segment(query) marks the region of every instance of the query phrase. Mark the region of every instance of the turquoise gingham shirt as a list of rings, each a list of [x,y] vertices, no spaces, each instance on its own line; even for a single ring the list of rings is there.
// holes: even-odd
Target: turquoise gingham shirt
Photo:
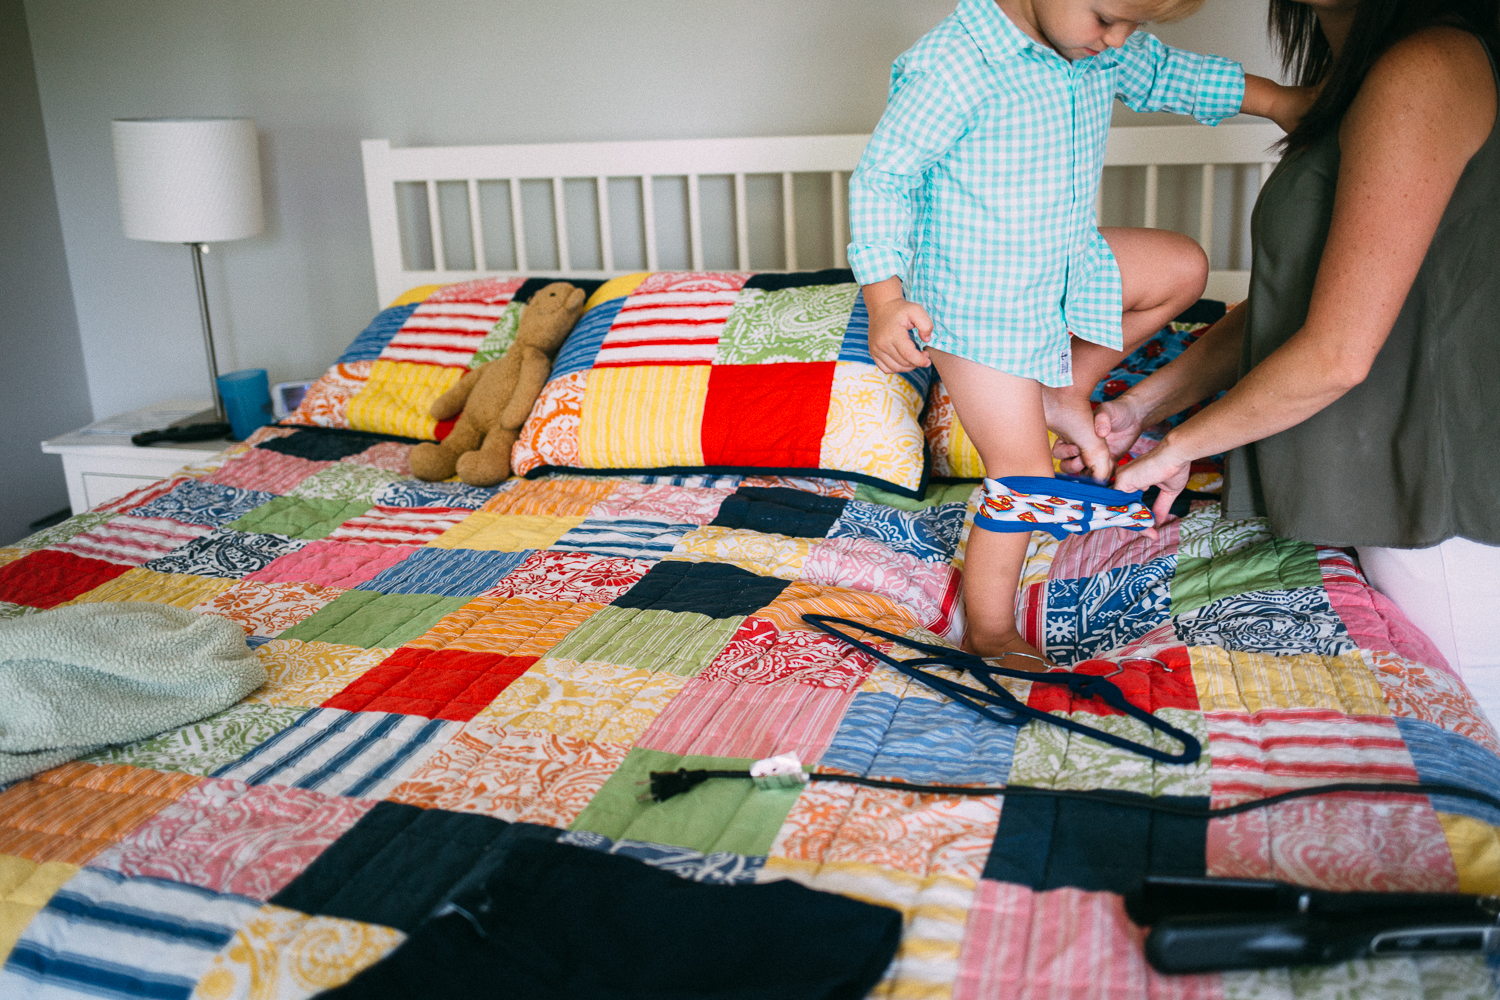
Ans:
[[[1210,125],[1238,112],[1244,93],[1244,70],[1235,62],[1171,49],[1151,35],[1137,30],[1122,47],[1071,63],[1026,35],[990,0],[962,0],[956,11],[895,61],[887,107],[850,182],[850,264],[861,285],[901,276],[907,299],[923,306],[934,320],[933,347],[1051,386],[1072,384],[1068,333],[1120,350],[1122,300],[1118,265],[1095,224],[1094,212],[1114,96],[1136,111],[1164,110],[1188,114]]]

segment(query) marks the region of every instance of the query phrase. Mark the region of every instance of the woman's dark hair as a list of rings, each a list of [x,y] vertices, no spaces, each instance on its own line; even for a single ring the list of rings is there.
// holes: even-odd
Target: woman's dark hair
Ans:
[[[1375,62],[1397,42],[1425,27],[1445,24],[1475,33],[1489,46],[1492,57],[1500,58],[1500,0],[1360,0],[1339,60],[1335,60],[1312,7],[1295,0],[1270,0],[1268,19],[1270,33],[1281,57],[1284,71],[1294,84],[1307,86],[1327,81],[1318,99],[1283,143],[1289,151],[1306,147],[1338,125]]]

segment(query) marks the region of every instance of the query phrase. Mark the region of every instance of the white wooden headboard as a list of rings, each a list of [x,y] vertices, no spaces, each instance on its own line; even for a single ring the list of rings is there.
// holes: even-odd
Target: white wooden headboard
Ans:
[[[635,270],[688,269],[793,270],[810,266],[846,266],[846,183],[868,140],[864,135],[489,146],[392,148],[388,140],[366,140],[362,149],[378,291],[382,306],[413,286],[515,274],[602,279]],[[1109,134],[1105,167],[1144,171],[1143,198],[1132,224],[1159,225],[1163,169],[1198,168],[1196,238],[1213,255],[1215,232],[1227,233],[1244,211],[1216,196],[1215,172],[1228,165],[1246,168],[1253,179],[1252,199],[1277,159],[1268,149],[1283,135],[1275,125],[1117,127]],[[1246,295],[1249,271],[1225,263],[1211,274],[1207,296],[1234,300]],[[677,206],[664,204],[660,190],[682,192]],[[1108,189],[1101,196],[1100,217],[1111,215]],[[752,248],[752,230],[759,219],[764,237]],[[799,206],[814,205],[799,219]],[[752,187],[763,195],[757,207]],[[710,214],[710,199],[721,209]]]

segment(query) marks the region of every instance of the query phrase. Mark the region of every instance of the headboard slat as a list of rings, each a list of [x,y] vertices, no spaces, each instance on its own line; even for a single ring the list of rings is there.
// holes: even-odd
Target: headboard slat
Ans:
[[[796,270],[802,258],[797,238],[795,174],[827,175],[832,199],[831,239],[835,265],[846,266],[846,175],[855,168],[868,138],[862,135],[519,145],[392,148],[386,139],[363,142],[364,173],[379,296],[384,304],[413,286],[508,274],[606,278],[618,274],[608,187],[611,178],[639,182],[646,270],[659,270],[662,251],[682,246],[675,235],[664,249],[659,234],[653,179],[684,177],[687,185],[688,232],[682,252],[692,268],[701,269],[709,255],[699,186],[703,175],[733,177],[733,233],[723,224],[712,234],[715,258],[731,257],[742,271],[755,268],[751,259],[749,175],[780,176],[783,267]],[[1277,157],[1268,150],[1283,134],[1275,125],[1236,125],[1214,128],[1185,125],[1116,128],[1109,134],[1105,165],[1147,167],[1146,225],[1158,223],[1160,166],[1191,165],[1203,168],[1198,237],[1208,250],[1220,225],[1234,233],[1234,219],[1216,220],[1212,166],[1256,164],[1262,185]],[[414,181],[426,185],[434,270],[407,270],[403,264],[395,185]],[[528,258],[521,189],[523,179],[550,182],[557,253],[556,271],[534,271]],[[575,266],[569,242],[565,181],[570,178],[594,178],[600,270]],[[475,269],[449,270],[444,250],[437,182],[461,181],[467,184]],[[490,268],[478,184],[503,180],[508,186],[515,271]],[[1246,271],[1213,271],[1208,292],[1217,297],[1242,297],[1249,278]]]

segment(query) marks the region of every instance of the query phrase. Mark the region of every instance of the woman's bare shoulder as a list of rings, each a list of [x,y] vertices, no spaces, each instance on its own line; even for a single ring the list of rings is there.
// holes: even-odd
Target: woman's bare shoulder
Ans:
[[[1472,33],[1450,26],[1432,26],[1414,33],[1393,46],[1376,61],[1349,110],[1341,134],[1342,145],[1371,130],[1393,140],[1400,133],[1425,133],[1430,140],[1436,134],[1442,143],[1467,159],[1485,142],[1496,122],[1497,96],[1494,75],[1483,44]]]

